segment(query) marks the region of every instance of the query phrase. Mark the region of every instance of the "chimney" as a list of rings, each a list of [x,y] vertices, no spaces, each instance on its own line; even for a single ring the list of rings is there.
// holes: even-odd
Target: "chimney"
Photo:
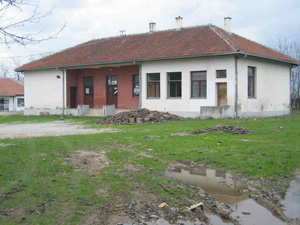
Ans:
[[[183,18],[179,16],[175,18],[176,20],[176,30],[179,30],[177,31],[181,30],[182,26],[183,28]]]
[[[229,32],[230,34],[231,32],[231,19],[233,18],[229,17],[225,17],[224,20],[224,27],[225,31]]]
[[[149,32],[151,33],[156,31],[156,23],[152,22],[150,22],[149,25]]]

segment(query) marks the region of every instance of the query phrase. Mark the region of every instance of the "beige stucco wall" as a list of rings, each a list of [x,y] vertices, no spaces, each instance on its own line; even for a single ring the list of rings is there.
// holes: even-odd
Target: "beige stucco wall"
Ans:
[[[36,71],[28,71],[24,73],[24,81],[25,103],[25,109],[32,109],[30,108],[39,109],[61,109],[63,106],[63,100],[62,95],[63,97],[62,80],[62,72],[58,70],[38,70]],[[61,79],[57,79],[57,75],[61,75]]]
[[[290,96],[290,68],[288,64],[284,64],[268,60],[247,57],[238,60],[238,100],[239,116],[243,117],[252,116],[261,116],[289,114]],[[247,70],[248,66],[256,67],[256,98],[248,98],[248,81]]]
[[[190,117],[200,116],[200,106],[217,106],[217,83],[227,82],[227,89],[228,105],[234,107],[235,91],[235,71],[234,56],[222,56],[220,57],[204,57],[196,59],[172,60],[168,60],[152,62],[147,62],[142,64],[142,107],[144,107],[153,110],[166,111],[185,116],[192,116]],[[205,99],[195,98],[191,98],[191,71],[207,71],[207,96]],[[167,98],[167,72],[182,72],[182,97],[178,99]],[[147,73],[160,73],[160,99],[151,99],[147,98]],[[216,77],[216,70],[223,70],[227,70],[227,78],[221,79]]]
[[[183,116],[192,117],[200,116],[200,110],[201,106],[217,106],[217,83],[227,82],[228,116],[234,117],[235,89],[235,63],[234,56],[220,56],[218,57],[206,57],[175,60],[166,60],[151,62],[143,62],[141,66],[141,107],[161,111],[166,111]],[[288,64],[284,64],[272,61],[248,57],[245,57],[238,60],[238,106],[240,117],[259,116],[271,116],[289,114],[290,91],[289,88],[289,75],[290,69]],[[39,70],[25,72],[24,84],[25,86],[25,114],[38,114],[42,111],[50,110],[50,114],[61,114],[63,105],[62,72],[58,70]],[[207,98],[191,98],[191,71],[207,71]],[[173,99],[167,97],[167,72],[182,72],[182,97]],[[160,99],[147,99],[147,73],[160,73]],[[252,66],[256,67],[257,75],[256,83],[257,91],[257,99],[248,99],[248,83],[247,70],[248,66]],[[227,78],[222,79],[216,78],[216,70],[223,70],[227,70]],[[57,79],[58,74],[61,78]]]

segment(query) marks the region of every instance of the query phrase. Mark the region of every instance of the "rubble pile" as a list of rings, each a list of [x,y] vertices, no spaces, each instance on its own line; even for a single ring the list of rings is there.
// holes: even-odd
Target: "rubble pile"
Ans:
[[[158,123],[156,122],[174,121],[183,120],[183,118],[179,116],[175,115],[165,112],[152,111],[142,108],[144,109],[139,109],[121,112],[111,117],[109,117],[103,120],[96,120],[95,123],[98,124],[129,124],[147,122]]]
[[[203,130],[198,130],[193,133],[193,134],[197,134],[207,132],[213,132],[211,131],[220,132],[224,132],[233,134],[237,134],[246,135],[251,134],[251,131],[247,130],[245,127],[241,127],[233,125],[219,125],[214,128],[207,128]]]

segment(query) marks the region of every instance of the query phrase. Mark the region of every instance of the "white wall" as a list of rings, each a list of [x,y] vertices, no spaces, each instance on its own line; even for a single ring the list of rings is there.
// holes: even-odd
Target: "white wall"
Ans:
[[[151,62],[146,62],[142,64],[142,107],[147,108],[152,110],[167,111],[185,116],[200,116],[200,106],[217,106],[217,89],[216,87],[218,82],[227,82],[227,91],[228,105],[234,106],[235,92],[235,71],[234,56],[223,56],[221,57],[209,57],[194,59],[174,60]],[[207,97],[204,99],[197,99],[191,98],[191,71],[207,71]],[[167,72],[182,72],[182,97],[179,99],[175,99],[167,98]],[[160,99],[147,99],[147,73],[160,73]],[[227,78],[224,79],[216,78],[216,70],[221,70],[226,68],[227,72]]]
[[[243,117],[252,116],[273,116],[278,115],[289,114],[290,96],[290,77],[290,68],[288,64],[276,63],[269,60],[257,59],[249,57],[238,59],[238,100],[239,116]],[[256,98],[252,99],[248,97],[248,66],[256,67]]]
[[[151,110],[166,111],[180,115],[193,117],[200,116],[200,106],[217,106],[217,83],[227,82],[227,103],[230,107],[229,114],[234,114],[233,110],[235,99],[235,62],[233,56],[220,56],[218,57],[204,57],[196,59],[166,60],[151,62],[144,62],[141,67],[142,83],[141,97],[142,103],[141,107],[150,109]],[[247,57],[238,60],[238,105],[240,117],[257,116],[269,116],[289,114],[289,105],[290,101],[289,92],[289,65],[255,58]],[[57,70],[39,70],[26,72],[24,82],[25,87],[25,114],[33,114],[37,115],[41,112],[47,111],[51,114],[61,114],[63,105],[62,90],[62,72]],[[199,98],[191,98],[191,71],[207,71],[207,96],[205,99]],[[167,98],[167,72],[182,72],[182,97],[178,99]],[[147,99],[147,73],[160,73],[160,99]],[[248,99],[248,83],[247,70],[248,66],[252,66],[256,67],[257,75],[257,99]],[[227,70],[227,78],[222,79],[216,78],[216,70],[223,70]],[[26,113],[26,109],[28,111],[32,110],[32,113]],[[61,78],[57,79],[58,74]]]
[[[30,108],[39,109],[60,109],[63,107],[62,86],[62,72],[58,70],[39,70],[35,71],[29,71],[25,72],[24,76],[25,106],[26,109],[32,109]],[[57,79],[57,75],[60,75],[61,79]]]

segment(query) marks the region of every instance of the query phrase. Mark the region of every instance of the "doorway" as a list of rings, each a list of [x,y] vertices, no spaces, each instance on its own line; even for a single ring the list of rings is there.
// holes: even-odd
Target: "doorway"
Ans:
[[[77,108],[77,87],[70,87],[70,108]]]
[[[89,105],[90,108],[94,108],[94,77],[84,77],[84,103],[85,105]]]
[[[220,106],[226,106],[227,104],[227,83],[217,83],[217,105]]]
[[[116,76],[107,76],[107,105],[115,105],[116,109],[118,106],[118,77]]]

